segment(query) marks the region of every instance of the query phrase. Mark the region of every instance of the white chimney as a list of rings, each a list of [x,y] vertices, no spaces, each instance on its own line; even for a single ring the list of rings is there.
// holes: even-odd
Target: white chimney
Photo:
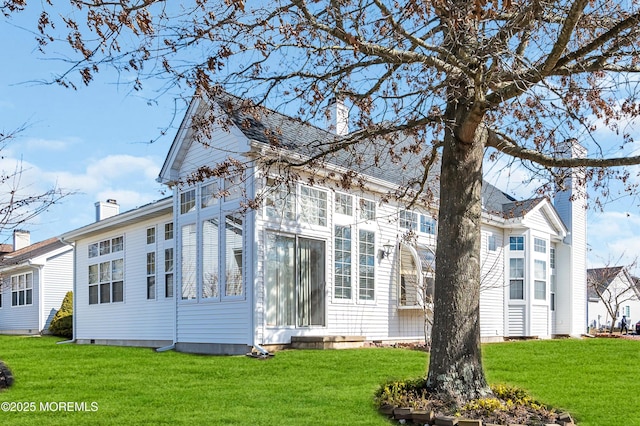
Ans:
[[[30,231],[15,229],[13,232],[13,250],[16,251],[29,246],[30,244]]]
[[[109,199],[105,202],[95,202],[96,212],[96,222],[119,214],[119,205],[115,199]]]
[[[349,133],[348,123],[349,119],[349,112],[343,101],[333,98],[328,102],[328,130],[338,135],[343,136]]]

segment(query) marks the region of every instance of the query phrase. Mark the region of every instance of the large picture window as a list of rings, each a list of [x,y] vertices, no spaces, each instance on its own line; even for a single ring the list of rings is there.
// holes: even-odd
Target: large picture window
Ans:
[[[181,227],[181,274],[181,297],[183,300],[196,299],[196,248],[196,224],[188,224]]]
[[[267,324],[273,326],[296,326],[300,327],[325,325],[325,245],[324,241],[310,239],[299,237],[267,233],[265,281],[266,285],[266,308]]]
[[[359,230],[359,281],[358,298],[361,300],[375,300],[375,277],[374,273],[375,267],[375,231]]]
[[[219,257],[218,249],[219,241],[218,218],[213,218],[204,221],[202,225],[202,289],[201,298],[219,298],[219,269],[218,265]]]
[[[225,296],[242,296],[244,292],[243,289],[243,233],[243,218],[239,215],[227,215],[225,219],[225,257],[226,261],[225,270]]]
[[[33,301],[33,275],[32,272],[11,276],[12,306],[17,306],[32,305]]]

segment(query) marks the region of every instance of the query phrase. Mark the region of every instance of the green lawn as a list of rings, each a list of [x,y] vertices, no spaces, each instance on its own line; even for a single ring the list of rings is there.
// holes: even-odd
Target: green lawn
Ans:
[[[278,425],[384,425],[389,423],[375,412],[371,396],[379,384],[387,380],[420,376],[426,369],[426,355],[420,352],[396,349],[371,349],[332,351],[284,351],[265,361],[242,357],[199,356],[172,352],[156,353],[148,349],[68,345],[57,345],[54,338],[32,338],[0,336],[0,358],[10,366],[16,377],[15,386],[0,394],[0,402],[35,403],[35,412],[0,412],[0,424],[101,424],[197,424]],[[512,384],[528,389],[533,395],[547,403],[572,411],[583,426],[623,425],[640,425],[640,341],[596,339],[583,341],[575,340],[537,341],[485,345],[485,367],[490,381]],[[85,403],[86,412],[63,412],[59,402]],[[50,411],[42,411],[41,404],[50,403]]]

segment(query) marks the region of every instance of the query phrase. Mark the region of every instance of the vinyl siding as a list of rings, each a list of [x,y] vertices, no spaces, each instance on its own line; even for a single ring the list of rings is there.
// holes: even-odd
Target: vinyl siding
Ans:
[[[159,296],[155,299],[147,300],[146,265],[146,254],[149,248],[146,242],[146,229],[155,225],[158,231],[155,245],[163,243],[163,234],[164,224],[171,221],[171,214],[144,221],[114,231],[91,237],[90,239],[79,240],[76,244],[77,254],[76,297],[76,339],[153,340],[173,340],[174,316],[174,298],[164,298],[163,291],[164,278],[158,272],[163,270],[160,255],[164,250],[156,246],[156,284]],[[124,302],[89,305],[88,268],[89,263],[101,262],[99,258],[88,259],[88,246],[93,243],[120,236],[124,237],[124,248],[122,254],[124,261]]]
[[[525,305],[511,305],[508,309],[508,336],[512,336],[514,337],[521,336],[525,336],[526,334]]]
[[[504,298],[506,281],[504,275],[505,271],[504,260],[504,234],[502,229],[492,226],[483,226],[481,233],[482,238],[481,243],[481,279],[480,302],[480,319],[481,337],[491,338],[498,336],[504,336]],[[495,236],[496,250],[492,251],[488,248],[490,236]]]
[[[29,333],[36,334],[40,332],[39,321],[39,310],[40,296],[39,287],[40,276],[39,269],[27,267],[21,267],[6,273],[8,284],[3,286],[4,287],[2,303],[2,308],[0,308],[0,333],[5,333],[9,334],[16,333]],[[23,274],[29,272],[33,272],[33,282],[32,305],[12,306],[12,301],[10,277],[14,275]]]
[[[42,288],[44,289],[43,312],[43,320],[42,330],[48,330],[49,325],[55,314],[60,307],[66,293],[73,290],[73,249],[69,247],[65,252],[48,259],[43,271],[44,275],[44,282]]]

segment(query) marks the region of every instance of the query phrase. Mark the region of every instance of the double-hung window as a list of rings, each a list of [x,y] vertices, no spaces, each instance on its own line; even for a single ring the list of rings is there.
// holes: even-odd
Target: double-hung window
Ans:
[[[22,274],[11,276],[12,305],[13,306],[17,306],[32,305],[33,301],[33,274],[30,272]]]
[[[89,261],[88,270],[88,288],[89,304],[99,304],[123,302],[124,298],[124,261],[123,257],[124,243],[123,236],[103,240],[89,245],[88,250]]]
[[[546,300],[546,281],[547,277],[546,266],[546,262],[542,260],[534,260],[534,298],[537,300]]]
[[[510,299],[515,300],[524,300],[524,258],[510,258],[510,271],[509,275],[510,279]]]

